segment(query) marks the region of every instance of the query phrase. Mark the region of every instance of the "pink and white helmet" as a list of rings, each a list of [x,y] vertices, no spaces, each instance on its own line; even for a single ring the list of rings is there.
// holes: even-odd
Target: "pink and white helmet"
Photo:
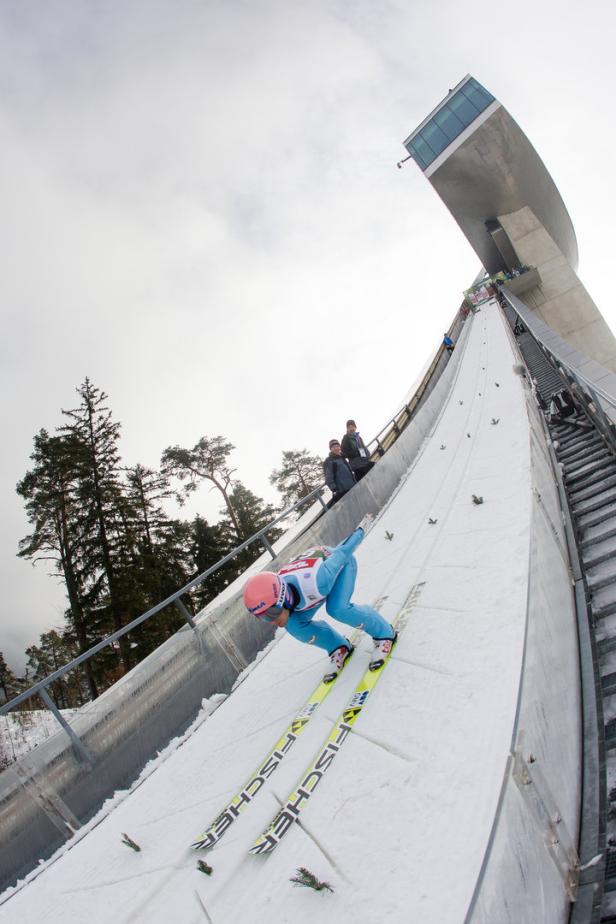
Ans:
[[[283,580],[274,572],[265,571],[250,577],[244,588],[243,595],[244,604],[250,613],[258,618],[269,615],[275,618],[279,615],[283,607],[286,588]]]

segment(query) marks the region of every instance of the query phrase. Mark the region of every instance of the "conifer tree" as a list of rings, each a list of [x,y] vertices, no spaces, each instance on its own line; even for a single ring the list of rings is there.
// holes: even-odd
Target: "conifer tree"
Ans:
[[[220,524],[210,525],[206,519],[197,515],[190,525],[190,558],[193,570],[191,577],[195,577],[203,573],[228,553],[237,543],[231,541],[227,530]],[[192,592],[197,610],[202,609],[208,602],[219,594],[236,577],[236,570],[233,560],[217,570]]]
[[[87,378],[77,390],[81,400],[78,408],[61,411],[70,422],[58,430],[71,437],[79,444],[78,463],[78,495],[85,519],[86,530],[83,536],[84,553],[96,593],[97,603],[110,631],[118,631],[137,614],[138,606],[130,573],[131,534],[125,527],[131,517],[127,510],[128,501],[123,493],[121,481],[121,464],[118,446],[121,424],[112,420],[112,411],[106,406],[107,395]],[[125,671],[133,665],[128,640],[124,635],[118,642],[121,661]]]
[[[220,511],[223,515],[221,525],[228,528],[235,527],[236,520],[239,527],[238,536],[250,536],[265,526],[276,516],[277,511],[273,504],[268,504],[239,481],[234,486],[230,496],[236,516],[234,520],[224,515],[224,510]]]
[[[236,514],[236,518],[242,535],[249,537],[267,525],[275,516],[277,512],[275,507],[271,504],[266,504],[263,499],[257,496],[240,482],[237,481],[231,494],[231,501]],[[261,543],[255,542],[236,557],[233,561],[234,577],[238,576],[251,563],[263,553],[263,547]],[[231,532],[234,528],[230,518],[223,516],[219,526],[226,531],[230,538],[230,545],[237,545]],[[276,540],[281,534],[281,529],[274,528],[267,533],[267,538],[270,543]]]
[[[56,630],[52,630],[41,634],[39,644],[31,646],[26,649],[28,664],[32,671],[32,682],[35,683],[45,678],[72,660],[78,653],[67,637]],[[49,685],[48,690],[51,697],[58,708],[65,709],[82,705],[87,700],[81,685],[79,672],[75,670]]]
[[[304,449],[297,451],[282,451],[282,467],[273,471],[270,476],[270,483],[276,487],[282,495],[284,508],[290,506],[308,495],[324,481],[323,464],[319,457],[309,454],[308,450]]]
[[[87,563],[83,540],[87,528],[79,500],[78,459],[81,453],[80,442],[71,434],[52,437],[43,429],[34,437],[33,467],[17,485],[17,493],[25,500],[26,514],[34,531],[20,541],[18,555],[36,562],[42,560],[53,562],[54,570],[63,576],[69,602],[68,617],[81,653],[86,651],[95,642],[96,628],[89,612],[89,594],[87,586]],[[95,698],[99,691],[93,661],[88,659],[84,666],[91,697]]]
[[[161,469],[164,475],[175,477],[183,483],[183,494],[178,494],[178,500],[182,502],[183,496],[194,492],[203,480],[209,480],[220,492],[224,500],[226,513],[233,524],[237,536],[241,541],[249,537],[242,534],[240,525],[232,501],[233,477],[234,469],[230,469],[228,458],[234,446],[222,436],[210,438],[202,436],[192,449],[185,449],[177,445],[164,450],[161,460]]]
[[[141,538],[141,544],[153,555],[157,540],[167,527],[169,520],[161,505],[164,500],[172,496],[172,491],[167,477],[140,464],[125,469],[128,491],[128,498],[136,518],[136,526]]]
[[[148,609],[170,595],[189,580],[191,570],[189,557],[190,525],[170,518],[164,511],[162,503],[173,494],[166,476],[139,464],[126,470],[128,506],[132,515],[132,521],[126,528],[130,529],[135,537],[132,546],[132,576],[141,596],[141,610]],[[171,605],[133,631],[136,653],[140,656],[145,656],[181,626],[182,620],[175,607]]]
[[[162,548],[165,543],[167,534],[174,531],[174,524],[162,508],[162,502],[172,494],[167,478],[159,473],[138,464],[125,470],[127,485],[127,508],[130,512],[130,522],[125,520],[125,531],[131,534],[131,557],[135,574],[138,579],[143,592],[151,605],[163,598],[166,584],[162,579],[162,570],[167,570],[162,561]],[[180,568],[179,581],[184,576]]]

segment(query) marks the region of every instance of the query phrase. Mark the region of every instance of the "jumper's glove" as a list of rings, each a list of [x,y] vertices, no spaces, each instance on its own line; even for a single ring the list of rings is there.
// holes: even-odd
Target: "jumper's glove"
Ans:
[[[367,513],[362,519],[359,524],[357,528],[361,528],[364,532],[365,536],[367,534],[374,524],[374,515],[371,513]]]

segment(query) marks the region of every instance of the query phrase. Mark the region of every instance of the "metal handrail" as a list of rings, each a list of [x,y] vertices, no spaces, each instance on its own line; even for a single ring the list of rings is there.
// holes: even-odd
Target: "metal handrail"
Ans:
[[[588,379],[582,372],[575,370],[574,374],[576,378],[587,386],[591,390],[600,397],[613,408],[616,410],[616,398],[606,392],[597,384]],[[558,357],[556,353],[552,353],[552,354],[559,364],[564,365],[566,364]],[[566,367],[571,370],[570,366]]]
[[[442,342],[436,350],[432,359],[411,397],[366,446],[370,447],[375,442],[377,447],[372,454],[378,453],[381,457],[387,450],[388,446],[384,446],[380,439],[382,434],[394,432],[397,437],[407,425],[420,402],[426,387],[432,377],[445,350]],[[459,310],[448,330],[449,335],[453,333],[460,316]],[[406,412],[407,416],[403,423],[399,425],[398,420]],[[466,320],[463,315],[462,321]]]

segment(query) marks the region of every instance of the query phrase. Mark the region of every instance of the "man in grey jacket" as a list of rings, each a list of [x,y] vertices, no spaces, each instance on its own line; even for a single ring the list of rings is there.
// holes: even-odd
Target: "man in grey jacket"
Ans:
[[[341,446],[338,440],[332,439],[329,443],[330,452],[324,463],[324,472],[327,485],[332,492],[332,498],[330,506],[351,489],[355,485],[356,481],[353,471],[348,461],[343,457]]]

